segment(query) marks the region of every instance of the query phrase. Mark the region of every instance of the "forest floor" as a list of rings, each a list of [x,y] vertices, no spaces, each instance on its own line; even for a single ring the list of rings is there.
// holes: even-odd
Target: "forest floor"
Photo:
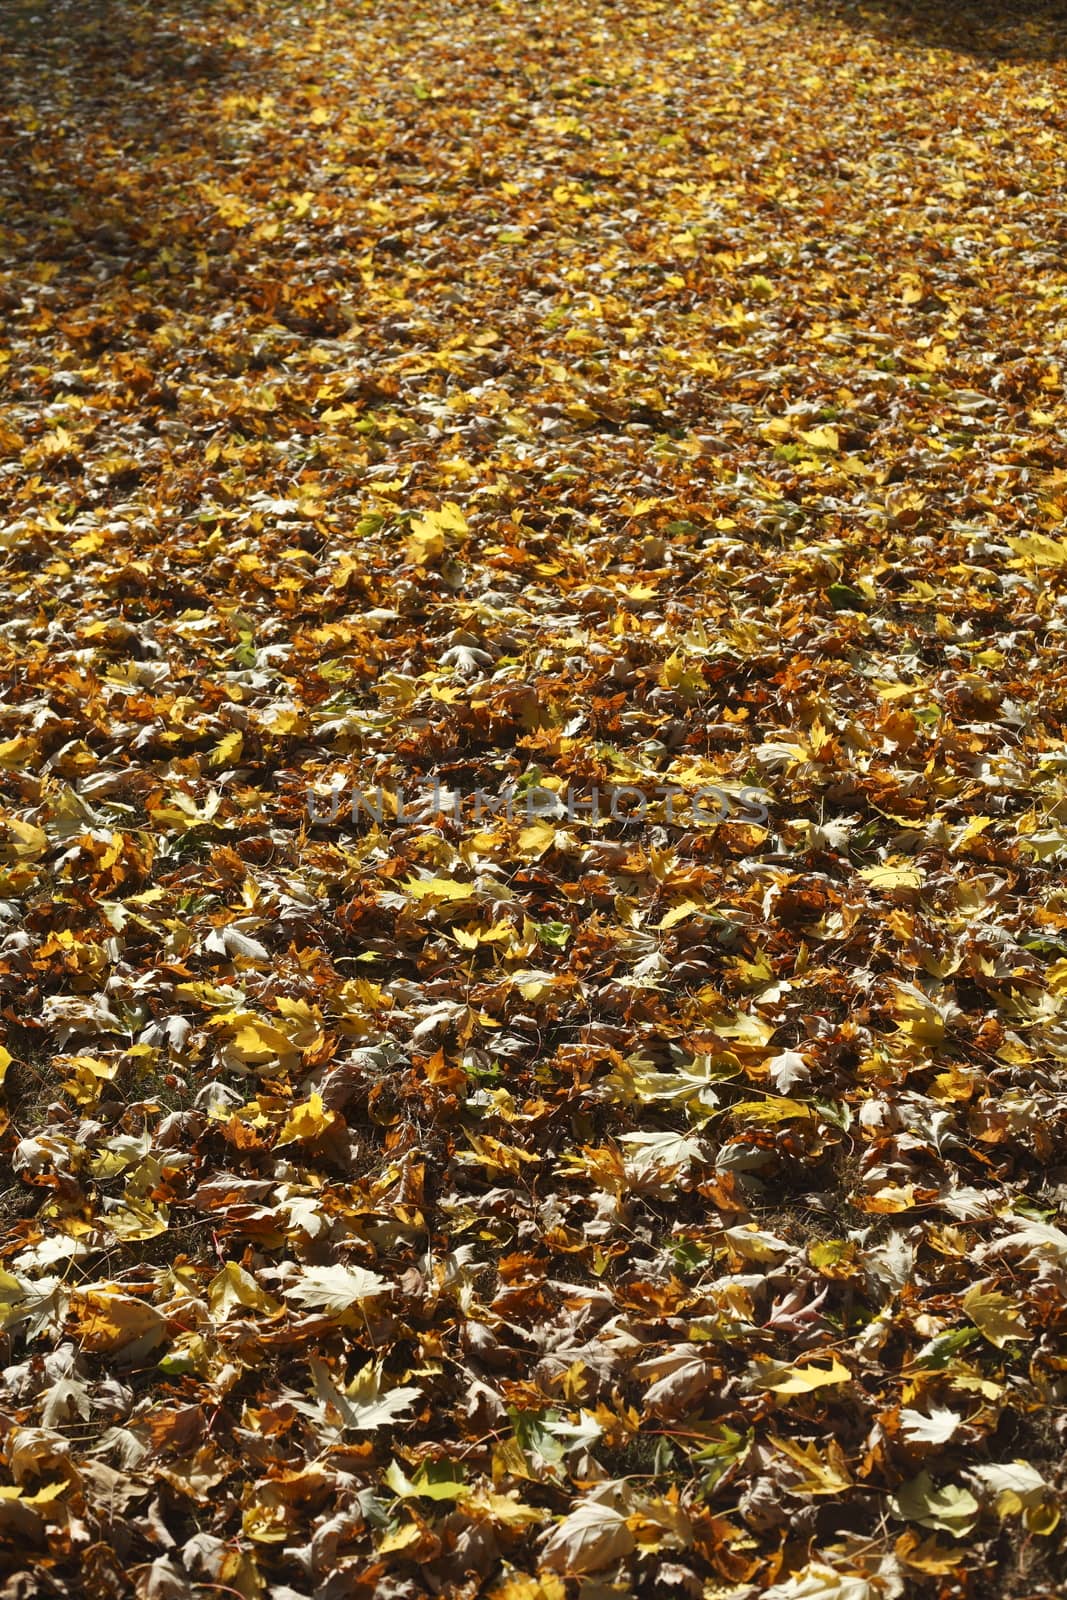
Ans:
[[[0,1516],[2,1600],[406,1600],[435,1595],[502,1600],[1035,1600],[1063,1593],[1067,1349],[1067,451],[1067,13],[1061,8],[885,0],[344,0],[8,1],[0,18],[0,1010]]]

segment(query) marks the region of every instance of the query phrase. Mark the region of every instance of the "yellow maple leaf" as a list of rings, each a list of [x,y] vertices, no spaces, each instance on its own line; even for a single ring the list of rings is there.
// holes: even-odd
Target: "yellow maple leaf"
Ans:
[[[241,731],[235,730],[224,735],[212,750],[209,757],[210,765],[214,767],[223,767],[236,761],[240,756],[243,744],[243,735]]]
[[[523,855],[535,859],[546,853],[554,844],[557,830],[553,824],[546,822],[537,822],[521,830],[518,836],[519,849]]]
[[[405,547],[407,558],[414,565],[428,565],[443,554],[449,542],[465,537],[469,527],[460,508],[453,502],[446,502],[442,508],[411,519],[408,538]]]
[[[294,1105],[286,1121],[281,1128],[277,1142],[278,1145],[316,1140],[328,1132],[338,1122],[338,1113],[325,1108],[321,1094],[312,1093],[308,1100]]]
[[[904,888],[914,889],[922,887],[924,880],[924,874],[917,868],[887,864],[860,870],[858,875],[874,888],[887,891]]]
[[[803,442],[813,449],[833,452],[840,450],[840,438],[838,430],[834,426],[825,425],[809,430],[800,430],[799,437]]]
[[[984,1291],[977,1284],[962,1297],[961,1308],[986,1340],[998,1348],[1004,1348],[1009,1341],[1023,1339],[1027,1334],[1026,1324],[1014,1300],[1008,1295],[994,1291]]]
[[[757,1358],[754,1372],[750,1371],[755,1387],[785,1396],[799,1396],[808,1394],[824,1387],[840,1385],[851,1381],[852,1373],[834,1355],[827,1366],[811,1363],[801,1366],[789,1366],[764,1358]]]
[[[223,1320],[237,1310],[257,1310],[272,1315],[282,1310],[282,1303],[263,1290],[254,1277],[236,1262],[230,1260],[209,1284],[207,1292],[208,1303],[213,1316]]]
[[[402,886],[412,899],[432,899],[448,901],[468,900],[477,892],[473,884],[441,877],[428,879],[419,879],[411,878],[404,881]]]

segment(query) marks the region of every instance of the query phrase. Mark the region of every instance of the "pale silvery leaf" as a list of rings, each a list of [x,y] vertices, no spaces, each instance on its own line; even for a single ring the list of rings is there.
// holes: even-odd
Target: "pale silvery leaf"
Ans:
[[[880,1600],[880,1590],[868,1579],[858,1574],[839,1572],[819,1561],[813,1561],[781,1584],[777,1584],[765,1591],[765,1600]]]
[[[941,1444],[952,1438],[962,1421],[962,1416],[949,1409],[934,1406],[928,1415],[913,1409],[905,1409],[900,1412],[901,1434],[908,1443]]]
[[[230,956],[235,955],[262,962],[271,961],[270,953],[262,943],[232,926],[224,929],[223,938],[225,953]]]
[[[704,1147],[699,1140],[674,1132],[661,1132],[635,1133],[620,1135],[620,1141],[629,1147],[627,1166],[639,1174],[657,1173],[661,1174],[689,1166],[693,1160],[703,1159],[705,1155]]]
[[[746,1260],[760,1262],[778,1262],[793,1253],[793,1247],[780,1237],[769,1232],[744,1226],[738,1226],[724,1230],[724,1236],[735,1250]]]
[[[583,1409],[580,1413],[580,1422],[576,1424],[559,1420],[555,1421],[545,1420],[544,1427],[552,1436],[560,1440],[567,1450],[578,1449],[588,1449],[602,1437],[603,1433],[602,1427],[591,1412]]]
[[[319,1403],[317,1407],[297,1406],[304,1413],[316,1415],[326,1422],[332,1421],[331,1412],[338,1418],[341,1431],[373,1431],[380,1427],[389,1425],[410,1408],[422,1391],[415,1387],[399,1386],[383,1390],[381,1368],[374,1365],[366,1366],[351,1384],[342,1389],[335,1383],[329,1369],[321,1359],[314,1357],[310,1364]]]
[[[980,1259],[1002,1252],[1025,1252],[1026,1264],[1048,1258],[1062,1264],[1067,1263],[1067,1233],[1053,1225],[1035,1220],[1025,1219],[1014,1233],[983,1246],[980,1252]]]
[[[41,1420],[47,1429],[70,1422],[75,1416],[84,1420],[90,1416],[90,1394],[86,1384],[68,1377],[59,1379],[42,1396]]]
[[[392,1287],[388,1281],[372,1271],[356,1266],[335,1265],[327,1267],[304,1267],[300,1280],[284,1288],[285,1297],[307,1307],[319,1309],[335,1315],[342,1314],[365,1300],[390,1292]]]
[[[970,1469],[969,1476],[978,1481],[984,1489],[996,1495],[1014,1495],[1024,1504],[1042,1499],[1049,1488],[1046,1481],[1036,1469],[1021,1460],[1006,1464],[981,1466]]]
[[[796,1051],[786,1051],[770,1059],[767,1063],[767,1069],[772,1086],[779,1094],[788,1094],[791,1089],[799,1085],[805,1085],[810,1082],[810,1069],[802,1056]]]
[[[894,1293],[902,1289],[907,1282],[914,1267],[916,1253],[914,1245],[907,1241],[901,1232],[895,1231],[890,1233],[882,1244],[863,1250],[863,1263],[866,1270],[875,1280]]]

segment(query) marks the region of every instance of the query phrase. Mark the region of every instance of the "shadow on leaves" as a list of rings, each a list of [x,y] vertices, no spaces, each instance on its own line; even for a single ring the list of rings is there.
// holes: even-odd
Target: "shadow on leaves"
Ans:
[[[121,0],[9,0],[0,10],[0,55],[5,60],[0,92],[0,211],[6,266],[53,264],[78,271],[112,255],[129,263],[159,245],[158,233],[152,236],[143,200],[149,190],[163,213],[181,208],[180,184],[203,154],[213,155],[219,136],[218,99],[248,78],[248,55],[227,39],[225,7],[208,0],[161,0],[139,4]]]
[[[789,0],[791,8],[808,19],[818,18],[862,32],[890,45],[946,50],[993,62],[1054,61],[1067,56],[1067,0],[948,0],[823,0]]]

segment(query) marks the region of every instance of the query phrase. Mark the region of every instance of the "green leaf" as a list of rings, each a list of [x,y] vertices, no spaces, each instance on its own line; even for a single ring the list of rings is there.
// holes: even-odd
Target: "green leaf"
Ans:
[[[869,603],[863,595],[848,585],[841,583],[835,583],[830,585],[827,593],[834,610],[842,610],[865,611]]]
[[[464,1479],[463,1469],[456,1464],[446,1461],[422,1462],[412,1478],[407,1477],[395,1459],[384,1474],[384,1481],[400,1499],[422,1498],[438,1501],[459,1501],[471,1492]]]
[[[924,1471],[903,1486],[890,1502],[894,1514],[902,1520],[916,1522],[922,1526],[961,1537],[969,1533],[978,1517],[979,1505],[974,1495],[964,1488],[949,1484],[940,1489],[935,1488],[929,1473]]]
[[[975,1328],[965,1328],[942,1333],[924,1345],[915,1358],[915,1365],[936,1369],[943,1369],[949,1364],[953,1357],[979,1340],[980,1335]]]

